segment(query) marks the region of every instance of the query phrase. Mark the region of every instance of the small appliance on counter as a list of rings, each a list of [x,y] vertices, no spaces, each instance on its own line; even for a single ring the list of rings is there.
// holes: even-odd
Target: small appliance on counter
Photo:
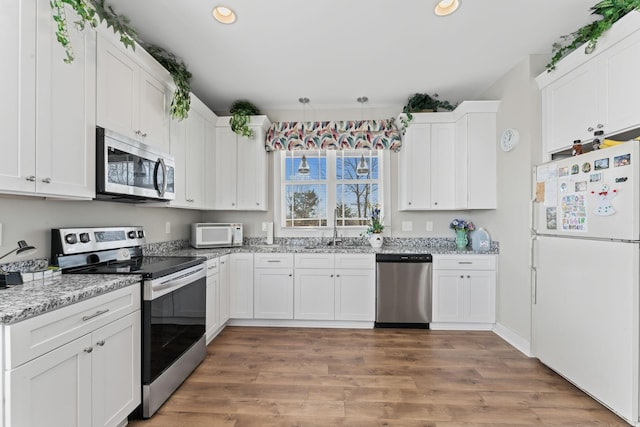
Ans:
[[[192,224],[190,245],[195,248],[208,248],[237,247],[243,245],[243,224],[239,223],[196,223]]]
[[[470,234],[471,246],[472,250],[477,251],[489,251],[491,248],[491,239],[489,233],[484,229],[480,227],[472,232]]]

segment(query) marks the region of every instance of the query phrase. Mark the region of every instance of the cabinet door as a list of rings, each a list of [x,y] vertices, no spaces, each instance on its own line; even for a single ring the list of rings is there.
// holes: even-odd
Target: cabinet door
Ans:
[[[430,209],[451,209],[455,208],[455,190],[456,166],[454,128],[454,123],[441,123],[431,125],[431,152],[428,157],[430,165],[426,173],[430,173]]]
[[[237,318],[252,319],[254,307],[253,301],[254,297],[253,292],[253,254],[249,253],[235,253],[230,255],[230,318]]]
[[[91,374],[92,396],[93,426],[118,426],[141,402],[141,317],[140,312],[136,311],[99,329],[91,334],[93,351],[92,356],[92,370]]]
[[[97,51],[97,124],[131,138],[138,138],[138,110],[139,95],[138,78],[139,66],[117,47],[112,44],[102,36],[98,36]]]
[[[550,153],[570,148],[573,141],[579,139],[585,141],[593,138],[593,129],[598,122],[601,109],[599,92],[597,83],[598,71],[597,66],[592,61],[569,73],[543,89],[542,93],[543,113],[543,132],[545,143],[545,152]]]
[[[256,268],[254,276],[254,318],[259,319],[293,319],[293,297],[294,293],[293,278],[293,270],[289,268]]]
[[[467,113],[467,121],[466,147],[467,153],[467,178],[465,182],[467,189],[467,203],[465,207],[469,209],[497,209],[497,159],[496,148],[497,144],[496,127],[496,113]]]
[[[375,321],[375,270],[338,269],[334,272],[336,277],[335,284],[335,320],[371,321]]]
[[[335,316],[335,310],[334,273],[333,269],[296,269],[294,280],[295,285],[294,290],[294,318],[308,320],[334,320]]]
[[[207,276],[206,283],[206,337],[207,343],[210,342],[216,332],[220,327],[220,321],[219,298],[220,293],[219,274],[218,273]]]
[[[86,335],[5,373],[5,383],[8,389],[5,395],[6,419],[8,425],[30,427],[46,426],[57,427],[83,427],[92,425],[92,403],[91,354],[89,350],[92,346],[91,335]]]
[[[186,120],[186,167],[185,171],[186,175],[186,191],[187,195],[186,200],[189,206],[195,208],[201,208],[205,206],[204,193],[205,129],[206,122],[202,114],[197,111],[192,110]]]
[[[138,130],[141,132],[139,136],[141,140],[145,143],[153,146],[164,152],[169,152],[169,142],[167,136],[168,130],[169,110],[167,106],[168,102],[167,94],[168,90],[162,82],[144,70],[140,69],[139,73],[139,113]]]
[[[237,138],[237,186],[236,191],[237,197],[237,209],[254,211],[257,210],[263,211],[267,210],[267,185],[268,181],[267,172],[267,154],[264,148],[264,134],[261,128],[254,128],[254,137],[251,139],[239,136]]]
[[[461,322],[464,318],[464,303],[465,299],[464,294],[465,281],[463,273],[453,270],[434,270],[433,275],[433,322]]]
[[[228,255],[220,256],[219,277],[220,288],[219,299],[220,325],[224,325],[228,321],[230,316],[229,309],[230,282],[229,271],[229,264],[230,256]]]
[[[229,127],[218,127],[216,130],[215,153],[215,209],[222,210],[236,210],[236,188],[237,183],[236,166],[237,161],[236,146],[236,134],[232,132]]]
[[[48,2],[38,2],[38,13],[43,16],[38,22],[37,73],[37,111],[36,172],[35,191],[41,194],[90,198],[95,197],[95,152],[96,32],[91,28],[87,28],[83,31],[70,31],[69,35],[76,59],[70,64],[64,63],[65,53],[55,35],[56,25],[51,17],[52,11]],[[66,7],[69,22],[74,21],[78,16]]]
[[[187,179],[188,169],[187,165],[186,132],[186,122],[189,118],[181,121],[171,120],[170,125],[170,154],[174,157],[175,163],[175,178],[174,176],[175,199],[169,202],[169,205],[173,207],[181,207],[188,208],[189,204],[187,201]]]
[[[605,87],[603,88],[606,113],[606,117],[602,119],[606,121],[606,133],[618,132],[632,127],[637,128],[640,121],[640,105],[637,101],[640,96],[640,82],[635,71],[640,55],[640,33],[635,33],[615,45],[601,55],[602,60],[601,71],[604,76],[602,80]]]
[[[496,275],[495,271],[469,271],[464,273],[465,279],[465,310],[464,321],[472,323],[495,323],[495,295]]]
[[[431,207],[430,191],[431,185],[431,181],[430,168],[428,167],[431,151],[431,124],[412,124],[407,128],[402,149],[399,153],[399,163],[398,167],[399,175],[399,210],[425,210]]]
[[[3,87],[0,120],[0,127],[2,131],[2,161],[0,161],[0,190],[7,190],[11,192],[34,192],[36,182],[26,180],[31,176],[35,177],[35,142],[36,96],[35,92],[36,66],[36,1],[8,0],[2,3],[3,12],[0,16],[0,35],[3,41],[3,60],[0,65]]]

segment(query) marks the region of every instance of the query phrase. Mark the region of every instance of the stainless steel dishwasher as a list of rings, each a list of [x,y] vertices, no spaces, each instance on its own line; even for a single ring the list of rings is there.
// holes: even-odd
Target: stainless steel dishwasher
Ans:
[[[431,321],[432,305],[432,254],[376,254],[376,327],[401,327],[428,328]]]

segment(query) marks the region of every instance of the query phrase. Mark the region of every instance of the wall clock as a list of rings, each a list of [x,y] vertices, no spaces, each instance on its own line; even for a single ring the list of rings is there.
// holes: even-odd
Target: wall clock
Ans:
[[[505,130],[502,134],[500,142],[502,150],[506,152],[510,151],[518,144],[519,140],[519,132],[514,129],[510,128]]]

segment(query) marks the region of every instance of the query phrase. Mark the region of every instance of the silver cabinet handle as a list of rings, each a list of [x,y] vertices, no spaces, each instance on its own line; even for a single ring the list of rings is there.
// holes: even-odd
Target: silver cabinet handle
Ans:
[[[470,275],[467,275],[467,278],[470,279]]]
[[[110,310],[108,309],[103,309],[105,310],[100,310],[93,314],[88,316],[83,316],[81,320],[86,321],[101,315],[106,313]]]
[[[589,127],[588,126],[587,131],[590,132],[594,131],[594,128],[593,127]]]
[[[48,177],[41,180],[44,183],[51,183],[52,179],[51,181],[51,178]]]
[[[462,279],[465,277],[462,275],[460,275],[460,278]]]
[[[282,261],[280,260],[267,260],[268,263],[279,263]]]
[[[408,202],[408,205],[411,205],[412,203],[413,202]]]
[[[602,129],[604,126],[603,124],[599,123],[597,126],[598,129]]]
[[[434,205],[438,205],[438,202],[434,202]]]
[[[290,277],[291,277],[294,275],[292,274],[287,275]]]
[[[335,275],[331,274],[330,277],[333,278],[334,276]]]
[[[141,131],[140,130],[136,130],[135,132],[134,130],[134,134],[138,136],[139,136],[141,135]]]
[[[337,274],[336,277],[339,278],[340,276],[341,275]]]
[[[141,137],[144,138],[148,137],[147,136],[147,133],[141,133]]]
[[[90,353],[94,350],[93,349],[92,347],[87,347],[89,348],[85,348],[84,351],[84,352],[89,353]]]
[[[97,342],[96,345],[100,346],[104,346],[105,344],[105,340],[101,340]]]
[[[35,182],[36,178],[35,176],[31,175],[32,176],[28,176],[26,179],[26,180],[31,182]]]
[[[459,261],[458,264],[470,265],[474,263],[471,261]]]

